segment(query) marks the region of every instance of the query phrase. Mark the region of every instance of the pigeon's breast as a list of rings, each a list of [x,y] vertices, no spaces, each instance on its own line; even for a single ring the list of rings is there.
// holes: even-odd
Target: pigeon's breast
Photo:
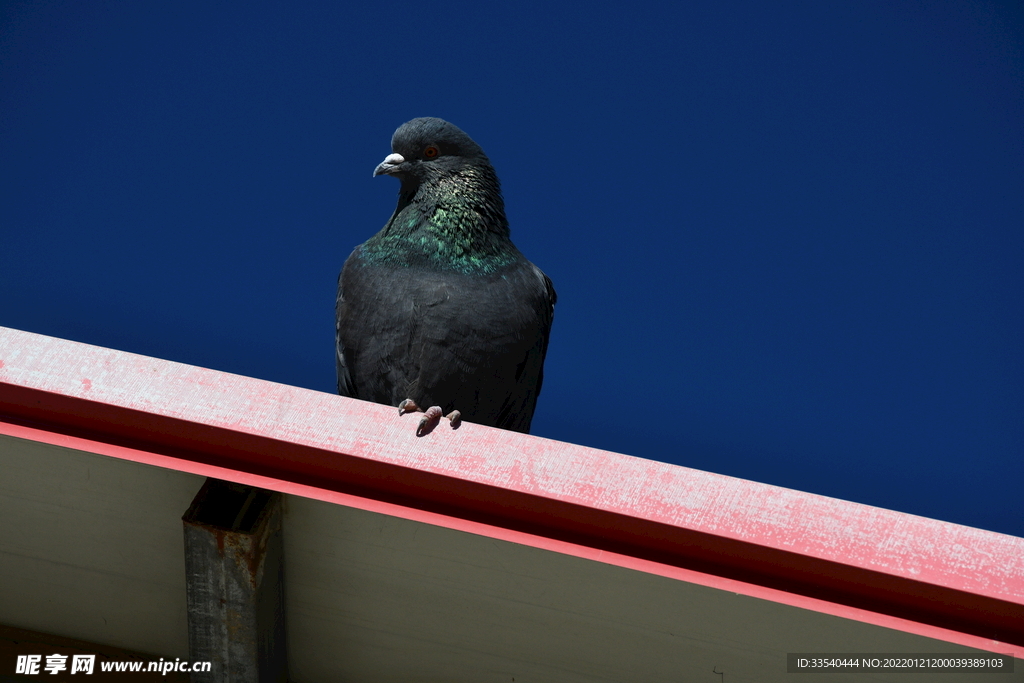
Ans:
[[[550,302],[541,272],[526,260],[487,274],[469,274],[412,267],[397,268],[363,262],[347,263],[342,276],[343,302],[339,308],[339,335],[359,398],[392,404],[409,397],[445,406],[454,402],[463,404],[459,410],[472,409],[471,401],[485,401],[497,377],[503,384],[521,376],[523,364],[545,341],[550,322]]]
[[[403,331],[438,339],[460,334],[497,337],[536,323],[537,310],[545,296],[542,278],[531,264],[525,262],[490,273],[468,273],[412,267],[398,268],[364,265],[343,279],[346,304],[351,304],[354,314],[373,324],[374,332]]]

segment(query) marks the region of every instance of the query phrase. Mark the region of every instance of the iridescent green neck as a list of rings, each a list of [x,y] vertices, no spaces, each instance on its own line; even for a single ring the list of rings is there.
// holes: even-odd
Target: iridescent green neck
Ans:
[[[468,273],[493,272],[516,261],[520,255],[509,239],[509,230],[496,177],[490,168],[467,167],[454,174],[439,178],[433,178],[413,190],[412,197],[402,193],[394,215],[386,226],[361,247],[362,256],[368,262],[399,266],[422,266],[438,270],[450,270]]]

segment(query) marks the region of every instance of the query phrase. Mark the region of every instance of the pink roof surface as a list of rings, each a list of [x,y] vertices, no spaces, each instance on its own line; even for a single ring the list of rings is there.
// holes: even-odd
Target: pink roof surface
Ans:
[[[0,433],[376,511],[635,569],[1000,653],[1024,657],[1024,539],[586,447],[465,423],[456,431],[443,424],[424,438],[415,437],[414,416],[399,417],[396,409],[313,391],[0,327]]]

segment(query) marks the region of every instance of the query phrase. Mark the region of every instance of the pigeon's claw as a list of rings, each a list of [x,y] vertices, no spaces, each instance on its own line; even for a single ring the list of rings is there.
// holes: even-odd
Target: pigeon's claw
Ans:
[[[425,411],[423,416],[420,421],[416,432],[417,436],[424,436],[430,433],[438,424],[443,414],[442,409],[438,406],[432,406]]]
[[[415,412],[425,413],[420,420],[416,432],[417,436],[424,436],[430,433],[439,423],[442,415],[450,421],[452,429],[457,429],[461,424],[461,415],[460,411],[456,410],[451,411],[448,415],[444,416],[442,408],[438,406],[433,406],[425,410],[419,407],[413,399],[409,398],[402,401],[398,407],[400,415]]]
[[[407,413],[416,412],[424,412],[415,402],[412,398],[407,398],[400,403],[398,407],[400,416],[401,416]]]

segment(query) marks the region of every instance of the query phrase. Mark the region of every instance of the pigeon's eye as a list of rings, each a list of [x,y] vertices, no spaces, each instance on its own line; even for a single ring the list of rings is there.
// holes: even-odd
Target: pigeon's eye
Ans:
[[[439,155],[439,150],[436,146],[432,145],[425,148],[423,154],[425,158],[432,159]]]

